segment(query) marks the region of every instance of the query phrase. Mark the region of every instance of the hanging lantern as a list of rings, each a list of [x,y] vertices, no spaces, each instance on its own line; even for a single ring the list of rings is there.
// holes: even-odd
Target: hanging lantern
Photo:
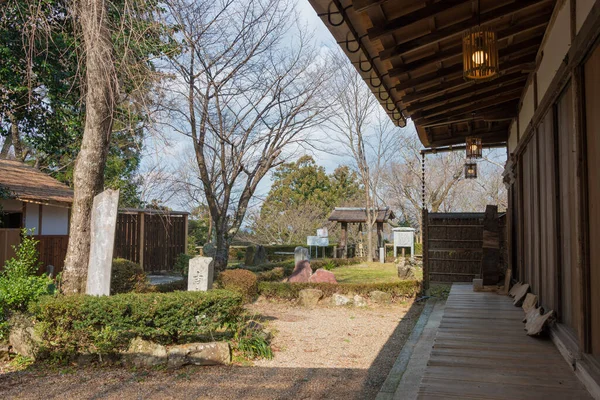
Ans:
[[[495,78],[498,74],[499,70],[499,65],[497,41],[495,32],[487,27],[477,26],[463,33],[463,65],[464,63],[463,74],[465,80],[487,80]]]
[[[482,158],[482,139],[479,137],[466,137],[466,157],[470,159],[477,159]]]
[[[477,163],[473,161],[466,161],[464,167],[465,175],[465,179],[476,179],[477,177]]]

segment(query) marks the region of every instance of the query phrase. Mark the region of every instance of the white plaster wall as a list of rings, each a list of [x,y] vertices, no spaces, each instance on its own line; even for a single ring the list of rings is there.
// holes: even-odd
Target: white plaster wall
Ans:
[[[39,205],[32,203],[26,203],[25,220],[25,228],[29,229],[34,229],[34,234],[40,234],[39,229]]]
[[[517,125],[516,120],[513,120],[511,124],[508,141],[508,150],[509,154],[514,152],[517,146],[518,142]]]
[[[21,212],[23,207],[23,203],[21,201],[17,200],[9,199],[5,199],[7,200],[0,200],[0,207],[3,211],[10,212]]]
[[[525,132],[526,129],[534,114],[535,109],[534,104],[534,86],[530,83],[526,90],[524,95],[521,109],[519,113],[519,128],[521,133]]]
[[[578,34],[582,26],[590,12],[593,6],[594,6],[595,0],[576,0],[576,31]]]
[[[42,215],[42,235],[68,235],[68,209],[66,208],[44,205],[43,204]]]
[[[556,73],[568,52],[571,45],[570,20],[570,1],[559,2],[556,5],[560,8],[552,25],[547,33],[543,47],[543,55],[537,73],[538,99],[542,99]]]

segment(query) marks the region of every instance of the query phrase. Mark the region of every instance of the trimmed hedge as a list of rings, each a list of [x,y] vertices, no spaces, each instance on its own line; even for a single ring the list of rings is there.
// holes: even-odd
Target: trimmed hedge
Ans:
[[[112,268],[110,289],[111,295],[132,292],[145,292],[149,290],[146,275],[142,268],[137,264],[129,260],[117,258],[112,260]]]
[[[167,293],[177,291],[187,291],[188,279],[182,279],[176,281],[154,285],[153,288],[158,292],[163,293]]]
[[[287,277],[291,275],[295,266],[294,259],[275,263],[268,263],[255,266],[244,266],[242,269],[251,271],[257,274],[259,280],[273,280],[271,278],[272,274],[266,273],[279,268],[283,269],[283,278]],[[320,268],[324,268],[327,264],[333,264],[334,268],[344,266],[360,264],[363,260],[359,258],[339,259],[341,258],[335,259],[330,258],[328,259],[316,259],[310,260],[311,270],[315,271]]]
[[[259,294],[269,298],[273,298],[289,300],[297,299],[301,290],[310,288],[322,290],[325,297],[329,297],[336,293],[341,294],[356,294],[366,296],[372,291],[378,290],[389,293],[395,298],[402,297],[414,297],[422,291],[422,286],[421,281],[412,280],[387,283],[344,284],[314,283],[294,283],[272,282],[259,282],[258,286]]]
[[[222,289],[228,290],[239,293],[243,296],[246,301],[251,301],[257,296],[257,277],[253,272],[242,269],[237,269],[235,270],[226,270],[219,274],[217,278],[217,282]]]
[[[131,340],[136,337],[163,344],[184,343],[194,341],[210,341],[216,335],[232,336],[227,330],[237,323],[242,313],[242,299],[240,295],[222,290],[215,290],[208,292],[146,293],[142,294],[132,293],[98,297],[81,295],[44,297],[29,307],[36,321],[36,329],[42,340],[41,351],[59,354],[87,353],[94,354],[111,354],[127,349]]]

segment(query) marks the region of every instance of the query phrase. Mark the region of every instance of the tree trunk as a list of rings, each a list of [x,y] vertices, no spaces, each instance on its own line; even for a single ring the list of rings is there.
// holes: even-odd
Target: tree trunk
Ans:
[[[90,224],[93,197],[103,189],[104,171],[113,122],[113,115],[117,93],[117,82],[110,31],[107,22],[107,7],[104,0],[81,0],[75,3],[75,11],[81,30],[85,47],[86,86],[86,111],[84,132],[81,148],[77,157],[74,172],[74,201],[72,211],[69,240],[63,275],[62,291],[66,294],[85,293],[91,237]]]
[[[9,151],[12,144],[11,138],[10,136],[6,136],[3,143],[2,147],[0,151],[0,159],[6,159],[8,156]]]
[[[230,245],[228,237],[228,228],[226,222],[219,221],[214,225],[214,229],[216,238],[215,245],[214,268],[215,275],[225,270],[227,266],[228,262],[229,248]]]
[[[15,156],[16,159],[20,161],[24,161],[22,144],[20,138],[18,124],[16,118],[12,112],[7,113],[11,123],[11,128],[10,130],[11,134],[11,138]]]

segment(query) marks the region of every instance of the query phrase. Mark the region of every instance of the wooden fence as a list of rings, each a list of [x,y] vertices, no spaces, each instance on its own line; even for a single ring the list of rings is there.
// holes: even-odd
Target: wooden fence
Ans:
[[[424,278],[427,282],[471,282],[475,278],[481,277],[481,272],[483,247],[484,213],[428,213],[426,210],[423,214],[423,244]],[[505,214],[501,214],[498,220],[499,228],[500,250],[499,270],[503,270],[502,265],[506,264],[506,237],[504,233],[505,225]]]
[[[187,213],[174,213],[151,211],[129,211],[119,213],[117,220],[117,227],[116,231],[114,257],[124,258],[138,263],[146,272],[165,271],[172,271],[178,254],[187,253]]]
[[[113,256],[127,259],[139,264],[146,272],[171,271],[178,255],[187,251],[187,213],[171,213],[152,210],[119,212],[117,219],[115,238],[115,244]],[[66,256],[69,235],[34,235],[34,239],[39,241],[38,248],[41,263],[40,272],[45,272],[48,265],[53,265],[55,274],[60,273],[64,267],[64,260]],[[20,244],[20,229],[0,229],[0,269],[4,264],[4,262],[15,255],[12,246]]]

